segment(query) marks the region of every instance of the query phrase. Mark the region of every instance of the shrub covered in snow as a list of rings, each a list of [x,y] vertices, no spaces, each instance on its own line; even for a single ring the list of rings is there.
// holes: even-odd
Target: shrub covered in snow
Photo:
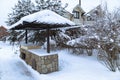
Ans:
[[[119,67],[120,69],[120,55],[119,57],[120,53],[120,45],[119,47],[120,40],[120,36],[119,38],[120,32],[120,9],[118,9],[112,13],[106,12],[105,17],[103,19],[99,20],[97,20],[97,22],[93,25],[94,29],[93,31],[95,35],[97,35],[99,39],[99,49],[100,51],[99,56],[98,56],[100,61],[106,66],[107,66],[108,70],[109,68],[110,70],[115,72],[118,68],[120,71]]]
[[[55,50],[56,48],[56,41],[55,41],[51,39],[50,40],[50,48],[51,50]],[[43,46],[44,49],[47,49],[47,42],[45,42]]]
[[[67,45],[71,46],[71,50],[72,48],[74,53],[78,53],[82,51],[83,53],[83,50],[86,50],[89,56],[93,55],[92,54],[92,52],[90,52],[94,49],[97,49],[98,42],[97,38],[92,37],[88,36],[90,37],[84,36],[79,37],[81,38],[74,39],[67,42]]]

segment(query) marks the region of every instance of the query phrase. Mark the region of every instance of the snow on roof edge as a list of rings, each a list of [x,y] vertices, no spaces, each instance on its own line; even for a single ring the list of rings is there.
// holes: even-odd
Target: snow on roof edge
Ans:
[[[44,10],[37,12],[29,15],[22,18],[17,22],[8,28],[10,29],[18,25],[23,24],[23,21],[30,22],[34,22],[34,21],[38,23],[42,23],[53,24],[64,24],[75,25],[75,23],[63,17],[52,11],[48,10]]]

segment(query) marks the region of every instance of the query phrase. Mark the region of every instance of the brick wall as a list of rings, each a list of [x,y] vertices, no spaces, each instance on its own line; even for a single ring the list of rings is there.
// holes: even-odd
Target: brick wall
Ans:
[[[7,29],[2,26],[0,28],[0,38],[2,38],[4,36],[8,35]]]

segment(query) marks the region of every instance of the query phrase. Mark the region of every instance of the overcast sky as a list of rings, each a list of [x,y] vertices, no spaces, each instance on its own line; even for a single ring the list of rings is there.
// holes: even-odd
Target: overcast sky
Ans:
[[[7,19],[8,12],[9,14],[12,9],[13,6],[14,8],[14,6],[17,2],[19,0],[0,0],[0,25],[7,26],[5,22]],[[82,0],[82,7],[85,7],[82,9],[86,9],[84,10],[89,11],[89,9],[93,8],[94,7],[102,2],[106,1],[104,0]],[[120,0],[106,0],[108,4],[109,10],[111,10],[112,12],[113,8],[118,8],[119,5],[120,7]],[[64,3],[68,3],[68,7],[67,7],[69,11],[72,6],[73,5],[77,3],[78,3],[79,0],[60,0]]]
[[[0,25],[6,26],[5,22],[7,19],[7,14],[13,9],[11,9],[17,1],[18,0],[0,0]]]

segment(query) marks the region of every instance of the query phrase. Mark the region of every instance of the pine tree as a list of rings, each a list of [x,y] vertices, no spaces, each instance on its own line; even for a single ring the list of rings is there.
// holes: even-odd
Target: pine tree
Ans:
[[[19,0],[18,2],[14,7],[12,12],[8,14],[8,21],[6,21],[7,25],[10,25],[8,26],[12,25],[21,19],[21,18],[34,12],[35,7],[33,3],[32,4],[31,0]],[[21,41],[23,37],[24,39],[24,34],[25,36],[24,31],[16,31],[18,32],[14,31],[9,31],[11,35],[8,37],[8,40],[10,40],[10,42],[15,42],[16,41],[20,42],[20,39]],[[17,35],[14,35],[15,34]]]
[[[21,19],[19,18],[21,18],[34,12],[34,7],[35,9],[33,2],[32,4],[31,0],[19,0],[18,2],[14,7],[12,12],[8,14],[8,21],[5,22],[9,25],[9,26],[15,23]]]
[[[63,15],[64,12],[65,14],[65,9],[68,5],[67,3],[63,8],[62,5],[61,0],[37,0],[35,1],[36,3],[36,11],[38,11],[46,9],[51,10],[59,14],[59,15]]]

